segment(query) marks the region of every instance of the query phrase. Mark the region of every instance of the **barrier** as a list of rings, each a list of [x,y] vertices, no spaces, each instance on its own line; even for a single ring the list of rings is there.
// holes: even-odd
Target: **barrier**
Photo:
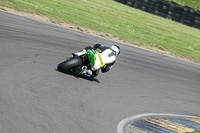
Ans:
[[[168,18],[185,25],[190,26],[195,28],[200,29],[200,11],[199,11],[187,6],[183,6],[174,2],[167,0],[114,0],[116,1],[125,4],[134,8],[139,9],[152,14],[157,15],[164,18]]]

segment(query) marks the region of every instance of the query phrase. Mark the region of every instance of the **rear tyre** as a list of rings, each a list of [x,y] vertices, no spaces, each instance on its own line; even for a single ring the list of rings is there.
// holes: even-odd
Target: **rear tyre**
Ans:
[[[83,62],[81,58],[79,57],[73,57],[69,59],[59,64],[58,63],[57,70],[61,72],[65,72],[73,68],[74,68],[82,66]]]

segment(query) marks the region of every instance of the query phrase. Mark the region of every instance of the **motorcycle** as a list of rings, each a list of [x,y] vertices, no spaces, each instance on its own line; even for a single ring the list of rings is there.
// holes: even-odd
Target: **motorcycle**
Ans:
[[[89,74],[85,72],[90,69],[95,63],[96,59],[95,54],[99,55],[98,54],[100,53],[96,50],[90,49],[88,49],[85,54],[84,54],[80,56],[74,56],[70,58],[69,58],[65,61],[60,63],[59,65],[58,63],[57,69],[58,71],[63,72],[72,72],[76,74],[77,75],[88,74],[86,75],[92,76]]]

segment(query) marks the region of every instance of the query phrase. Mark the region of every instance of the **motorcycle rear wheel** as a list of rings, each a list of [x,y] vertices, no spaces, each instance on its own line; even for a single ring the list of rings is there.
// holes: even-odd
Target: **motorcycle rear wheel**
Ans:
[[[61,72],[66,72],[70,70],[71,69],[79,67],[83,65],[83,61],[81,57],[71,57],[73,58],[69,58],[69,59],[65,61],[60,63],[59,65],[58,63],[57,70]]]

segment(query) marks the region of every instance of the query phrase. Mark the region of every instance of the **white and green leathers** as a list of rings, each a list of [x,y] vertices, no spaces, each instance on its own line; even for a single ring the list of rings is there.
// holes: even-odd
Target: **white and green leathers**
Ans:
[[[97,76],[99,72],[100,68],[103,73],[109,71],[110,69],[114,64],[116,60],[116,59],[120,52],[120,48],[118,46],[114,45],[110,47],[107,47],[100,44],[95,44],[94,47],[89,46],[82,50],[81,52],[75,53],[75,55],[86,54],[87,54],[89,60],[89,64],[88,65],[90,69],[91,71],[92,69],[92,74],[93,76]]]
[[[92,71],[94,71],[98,70],[103,67],[107,64],[109,64],[115,61],[116,59],[115,53],[110,49],[107,49],[105,50],[101,53],[96,53],[95,56],[96,60],[93,66],[91,67]]]

